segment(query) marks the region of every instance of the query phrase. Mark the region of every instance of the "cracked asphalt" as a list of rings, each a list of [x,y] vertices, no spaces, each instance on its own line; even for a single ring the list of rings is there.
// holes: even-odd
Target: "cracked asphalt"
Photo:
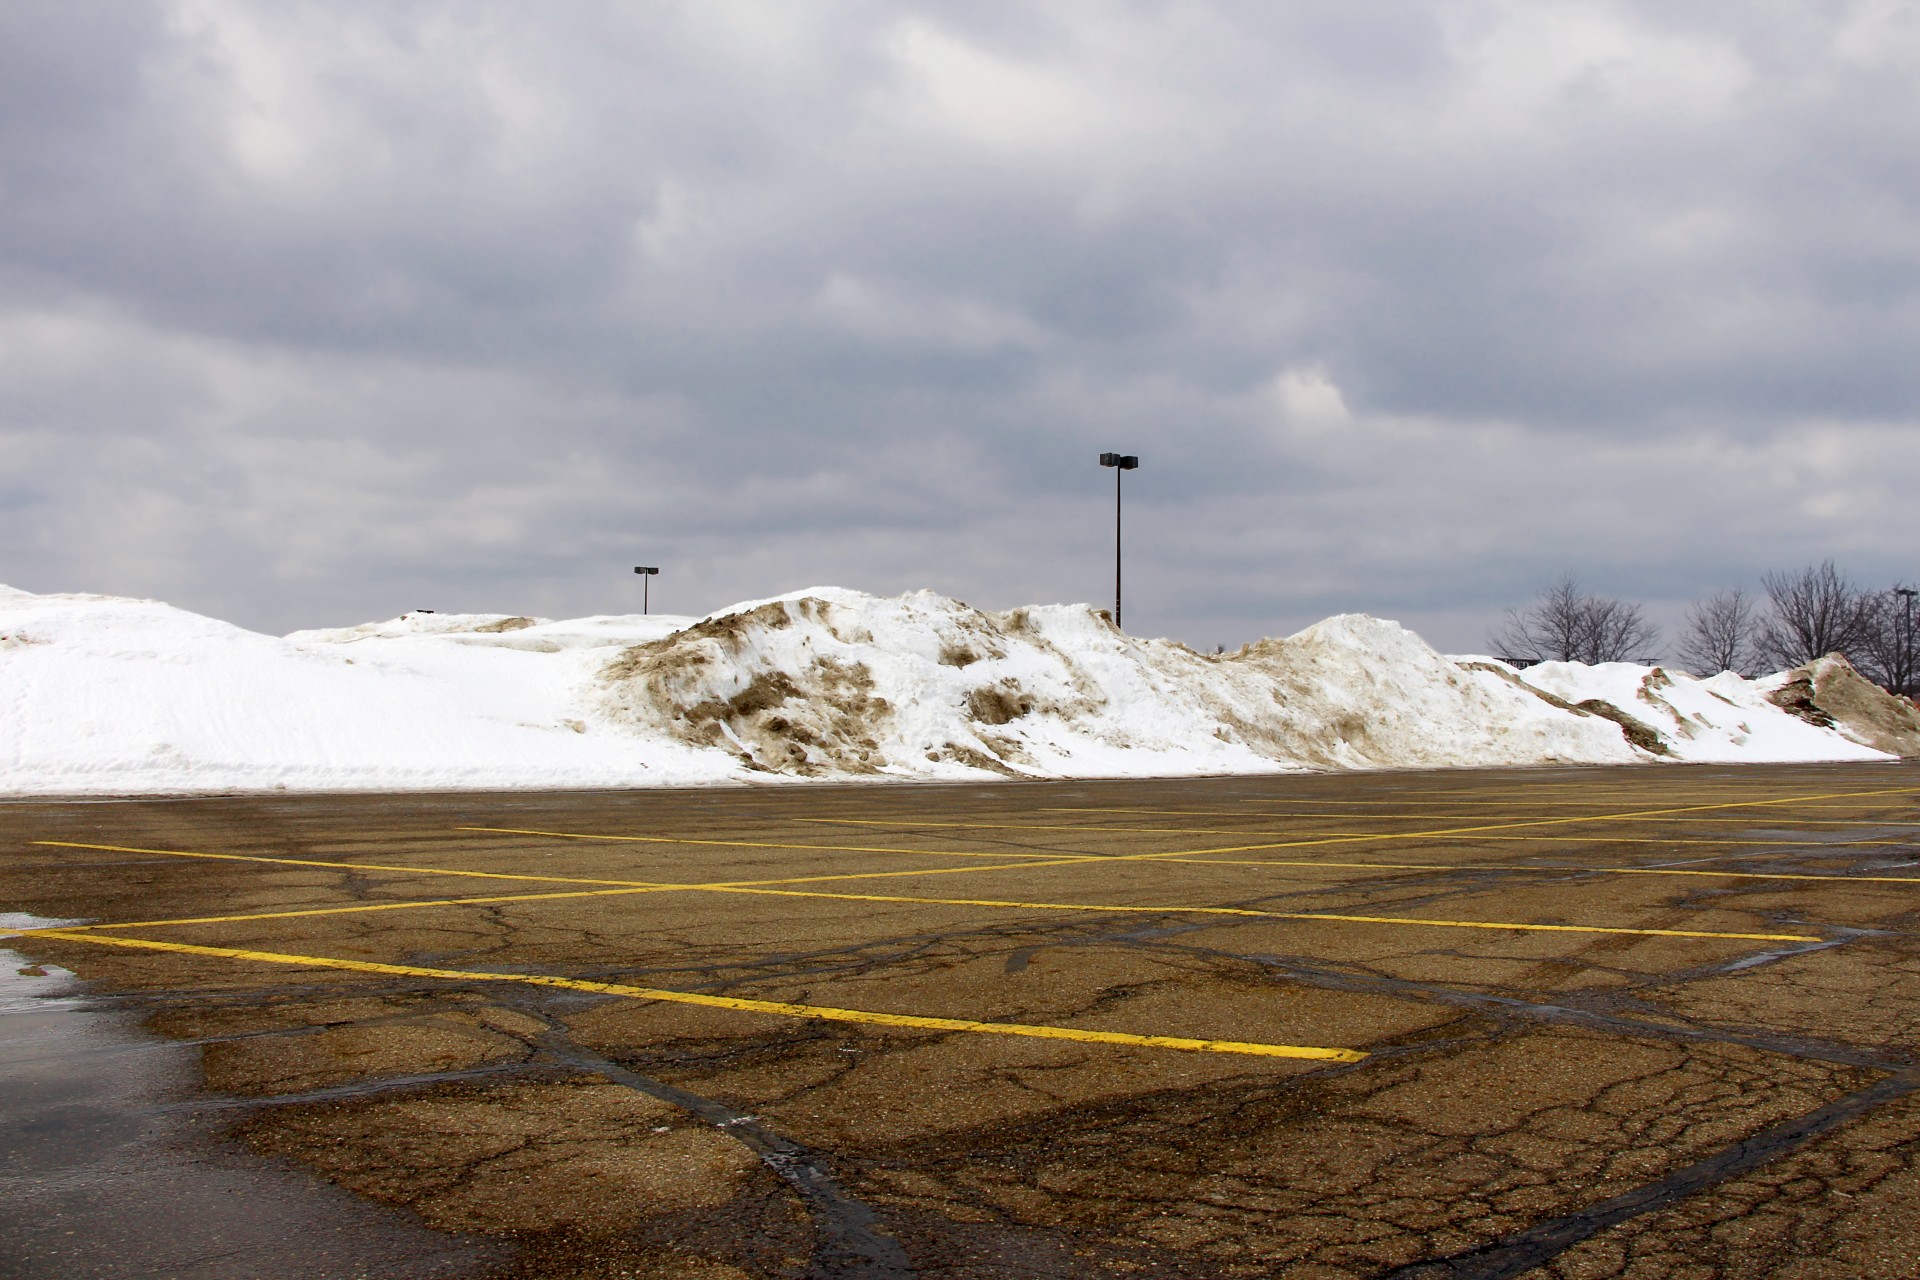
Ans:
[[[492,1277],[1212,1277],[1909,1278],[1920,1273],[1920,946],[1920,765],[1468,771],[1155,781],[766,787],[748,790],[245,797],[0,804],[0,908],[94,923],[9,941],[199,1053],[203,1104],[231,1120],[230,1138],[459,1238],[498,1241],[471,1274]]]

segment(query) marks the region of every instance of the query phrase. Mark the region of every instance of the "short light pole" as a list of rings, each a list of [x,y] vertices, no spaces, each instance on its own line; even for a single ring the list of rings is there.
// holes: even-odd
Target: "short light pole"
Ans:
[[[1115,596],[1114,623],[1117,630],[1121,627],[1122,571],[1122,526],[1121,475],[1126,470],[1136,469],[1139,464],[1139,457],[1111,452],[1103,452],[1099,459],[1101,466],[1114,468],[1116,472],[1115,563]]]
[[[659,568],[652,566],[635,566],[634,573],[643,576],[643,616],[648,613],[649,599],[650,577],[659,574]]]

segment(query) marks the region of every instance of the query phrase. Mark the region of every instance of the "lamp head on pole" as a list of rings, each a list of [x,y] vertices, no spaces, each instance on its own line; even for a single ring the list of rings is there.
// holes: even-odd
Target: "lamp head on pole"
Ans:
[[[1124,455],[1112,452],[1103,452],[1099,459],[1100,465],[1104,467],[1116,467],[1122,470],[1136,469],[1139,465],[1139,458],[1134,455]]]
[[[658,567],[644,566],[636,566],[633,571],[637,574],[646,575],[656,575],[660,572]]]

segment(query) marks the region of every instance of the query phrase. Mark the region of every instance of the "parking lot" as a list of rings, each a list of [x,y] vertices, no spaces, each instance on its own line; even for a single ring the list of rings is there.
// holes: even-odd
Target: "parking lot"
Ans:
[[[280,796],[0,805],[0,908],[88,922],[7,943],[134,1004],[158,1034],[199,1046],[206,1091],[237,1100],[235,1139],[450,1232],[509,1240],[513,1255],[487,1274],[538,1276],[1315,1277],[1911,1277],[1920,1248],[1920,1107],[1912,1050],[1920,1027],[1920,767],[1905,765],[1472,771],[1099,782],[822,786],[602,793]]]

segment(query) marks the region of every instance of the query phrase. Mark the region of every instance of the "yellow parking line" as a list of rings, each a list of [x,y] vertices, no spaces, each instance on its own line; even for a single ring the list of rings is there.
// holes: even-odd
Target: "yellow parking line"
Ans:
[[[1430,803],[1482,807],[1513,806],[1515,799],[1481,799],[1451,791],[1402,791],[1392,797],[1371,798],[1344,796],[1247,797],[1234,802],[1245,805],[1331,804],[1384,807],[1423,803],[1422,797],[1430,797]],[[1517,796],[1526,804],[1561,807],[1598,805],[1607,796],[1645,795],[1649,788],[1638,787],[1607,790],[1582,786],[1570,789],[1587,798],[1573,799],[1556,798],[1554,792],[1525,789],[1508,793],[1510,797]],[[1701,803],[1713,795],[1740,796],[1753,794],[1753,789],[1732,788],[1722,792],[1707,790],[1680,793]],[[1811,803],[1834,804],[1860,796],[1882,794],[1877,791],[1865,793],[1830,793],[1815,798]]]
[[[1727,837],[1653,836],[1622,836],[1609,833],[1584,835],[1549,835],[1543,834],[1509,835],[1481,833],[1468,835],[1436,835],[1431,838],[1499,842],[1642,844],[1667,846],[1704,845],[1735,847],[1830,849],[1878,846],[1905,846],[1911,838],[1891,837],[1861,840],[1820,840],[1802,841],[1747,839]]]
[[[554,838],[610,842],[788,850],[819,852],[846,852],[989,858],[1021,857],[1036,858],[1054,858],[1056,854],[1036,853],[931,850],[860,846],[821,845],[788,842],[729,840],[706,838],[642,836],[635,835],[563,832],[478,826],[459,826],[454,831],[524,835]]]
[[[1606,810],[1622,802],[1626,795],[1643,793],[1622,793],[1620,798],[1610,799],[1559,800],[1528,798],[1483,801],[1462,797],[1450,797],[1428,801],[1402,799],[1389,801],[1354,798],[1319,800],[1306,799],[1286,801],[1239,801],[1241,805],[1261,807],[1230,809],[1149,809],[1139,806],[1113,807],[1125,811],[1148,812],[1235,814],[1246,816],[1266,816],[1275,812],[1267,805],[1288,809],[1300,806],[1331,805],[1338,808],[1314,810],[1322,815],[1347,809],[1363,810],[1372,816],[1381,816],[1379,811],[1392,809],[1426,812],[1449,809],[1493,809],[1511,812],[1528,809],[1555,810],[1578,809]],[[1101,806],[1051,806],[1062,811],[1073,809],[1100,811]],[[1849,797],[1809,802],[1820,805],[1837,805]],[[1687,797],[1691,803],[1708,803],[1702,796]],[[1723,801],[1718,803],[1749,803],[1745,801]]]
[[[914,896],[856,894],[734,886],[723,891],[734,893],[933,905],[945,905],[1029,910],[1148,914],[1193,914],[1303,921],[1324,921],[1514,931],[1773,941],[1821,941],[1816,935],[1728,932],[1460,920],[1306,912],[1276,912],[1245,908],[1168,905],[1121,905],[930,898]]]
[[[747,892],[787,885],[1051,867],[1092,862],[1139,861],[1202,861],[1207,855],[1411,837],[1420,833],[1406,833],[1406,837],[1373,835],[1342,836],[1227,847],[1105,857],[1078,855],[1008,863],[882,872],[866,872],[722,882],[692,883],[592,880],[574,877],[555,877],[282,858],[260,855],[211,854],[53,841],[33,842],[52,846],[350,869],[459,875],[488,878],[586,884],[661,891]],[[1260,913],[1275,918],[1309,918],[1358,922],[1549,931],[1736,938],[1770,940],[1809,940],[1806,935],[1712,933],[1510,923],[1429,921],[1416,918]],[[938,851],[867,847],[846,848],[771,842],[698,841],[684,842],[668,837],[617,836],[463,826],[463,831],[649,843],[694,843],[725,847],[763,847],[826,852],[840,851],[906,853],[921,856],[940,856]],[[943,902],[953,905],[997,905],[987,900],[899,899],[903,901]],[[1508,824],[1491,824],[1490,830],[1505,830],[1514,826],[1547,825],[1569,820],[1550,819]],[[1056,904],[1017,904],[1048,909],[1099,910],[1104,908]],[[1236,909],[1178,908],[1206,914],[1242,914]],[[1772,801],[1739,802],[1702,808],[1736,807],[1740,804],[1789,803],[1790,797]],[[1430,836],[1458,835],[1482,829],[1469,828],[1423,833]],[[884,898],[842,895],[857,900],[889,900]],[[1129,906],[1112,910],[1156,910]],[[1621,814],[1610,817],[1625,818],[1637,815]]]
[[[438,875],[477,878],[634,887],[653,887],[653,882],[627,881],[548,875],[536,875],[352,862],[149,848],[55,840],[34,840],[31,845],[111,852],[149,854],[185,858],[280,864],[295,866],[360,871],[380,871],[421,875]]]
[[[832,818],[794,818],[789,821],[829,825],[981,830],[1027,830],[1176,836],[1233,834],[1242,835],[1308,837],[1333,837],[1353,834],[1341,832],[1290,832],[1251,830],[1240,828],[1173,827],[1132,827],[1067,823],[973,822]],[[1857,841],[1783,841],[1701,837],[1621,837],[1609,835],[1484,835],[1432,836],[1436,839],[1482,839],[1492,841],[1586,843],[1680,845],[1746,846],[1772,848],[1841,848],[1907,843],[1903,840],[1889,839]],[[1036,858],[1055,855],[1033,854]]]
[[[1309,821],[1347,820],[1358,821],[1428,821],[1444,819],[1467,819],[1489,816],[1466,813],[1426,812],[1383,814],[1359,813],[1253,813],[1211,810],[1202,811],[1080,807],[1072,808],[1043,807],[1037,812],[1050,812],[1185,817],[1221,816],[1265,820],[1276,818]],[[1684,811],[1655,811],[1651,814],[1628,814],[1600,813],[1549,817],[1512,814],[1500,815],[1503,821],[1514,825],[1545,824],[1576,824],[1589,821],[1631,820],[1651,824],[1750,824],[1751,819],[1743,817],[1687,817]],[[1795,826],[1838,826],[1920,827],[1920,822],[1901,819],[1884,819],[1869,815],[1854,819],[1793,818]],[[824,819],[796,819],[800,821],[833,821]]]
[[[1015,863],[832,874],[733,882],[694,883],[603,879],[300,859],[267,855],[246,855],[132,847],[62,841],[34,841],[30,844],[100,851],[127,852],[200,859],[214,859],[296,866],[524,881],[583,884],[645,890],[722,888],[735,883],[752,885],[916,876],[1001,870],[1019,867],[1041,867],[1107,860],[1097,855],[1007,855],[1041,858],[1045,860]],[[945,851],[898,851],[932,857],[946,856]],[[834,851],[828,846],[793,846]],[[458,828],[462,830],[488,830],[481,828]]]
[[[495,879],[601,885],[630,892],[675,890],[725,892],[739,888],[894,878],[908,878],[1026,868],[1040,868],[1111,860],[1093,855],[1056,856],[1043,861],[949,867],[920,867],[901,870],[840,873],[721,882],[627,881],[429,868],[298,859],[265,855],[224,854],[53,841],[36,841],[32,844],[102,851],[132,852],[189,858],[204,858],[296,866],[450,875]],[[900,851],[925,853],[929,856],[940,856],[939,851]]]
[[[1353,1063],[1369,1056],[1359,1050],[1111,1032],[1053,1026],[909,1015],[692,993],[542,975],[455,970],[215,947],[50,930],[39,935],[72,941],[268,963],[450,981],[513,983],[780,1016],[939,1031],[1005,1035],[1088,1043]]]
[[[1635,820],[1648,817],[1778,805],[1830,799],[1915,794],[1920,788],[1900,788],[1858,792],[1830,793],[1554,818],[1537,818],[1460,827],[1385,833],[1354,833],[1242,845],[1140,854],[1111,855],[1091,860],[1112,861],[1140,861],[1172,859],[1217,854],[1352,843],[1446,837],[1547,826]],[[757,847],[833,851],[833,847],[769,842],[705,840],[684,841],[671,837],[649,837],[477,827],[455,828],[464,831],[545,836],[552,838],[709,845],[723,847]],[[856,847],[851,851],[910,853],[925,856],[932,851]],[[1054,860],[1056,865],[1089,859],[1069,857]],[[1016,863],[981,870],[1015,869],[1023,864]],[[1046,854],[1028,854],[1029,858],[1049,858]],[[1040,867],[1046,862],[1025,864]]]
[[[663,891],[663,886],[509,895],[496,895],[424,900],[411,900],[210,916],[57,926],[7,931],[11,936],[103,930],[116,930],[176,925],[204,925],[317,916],[325,916],[429,907],[499,904],[610,896],[635,895]]]
[[[1903,788],[1885,791],[1850,793],[1833,793],[1829,796],[1784,797],[1773,800],[1734,802],[1573,817],[1501,822],[1473,826],[1397,833],[1360,834],[1207,849],[1174,851],[1166,854],[1123,855],[1127,860],[1148,860],[1196,855],[1375,841],[1417,839],[1514,830],[1531,827],[1633,820],[1650,816],[1783,804],[1841,796],[1850,797],[1889,794],[1912,794],[1920,788]]]
[[[1636,867],[1623,868],[1510,864],[1402,864],[1327,862],[1306,860],[1176,858],[1162,860],[1179,864],[1273,866],[1311,868],[1470,871],[1503,871],[1557,874],[1587,874],[1713,877],[1727,879],[1836,882],[1841,883],[1920,883],[1920,877],[1787,873],[1760,873],[1697,869],[1649,868]]]
[[[1178,913],[1528,931],[1796,941],[1819,940],[1807,934],[1760,934],[1504,922],[1438,920],[1414,917],[1363,916],[1313,912],[1290,913],[1226,907],[1061,903],[937,898],[920,896],[860,894],[783,889],[776,886],[855,877],[808,877],[754,882],[675,883],[613,889],[403,901],[237,914],[63,926],[14,931],[16,935],[231,923],[432,907],[500,904],[685,891],[937,905],[1117,913]],[[1278,860],[1187,860],[1181,862],[1318,869],[1458,870],[1449,864],[1334,863]],[[1645,874],[1791,880],[1853,880],[1920,882],[1920,878],[1822,876],[1647,868]],[[1494,867],[1473,869],[1576,872],[1607,870],[1603,868]]]

